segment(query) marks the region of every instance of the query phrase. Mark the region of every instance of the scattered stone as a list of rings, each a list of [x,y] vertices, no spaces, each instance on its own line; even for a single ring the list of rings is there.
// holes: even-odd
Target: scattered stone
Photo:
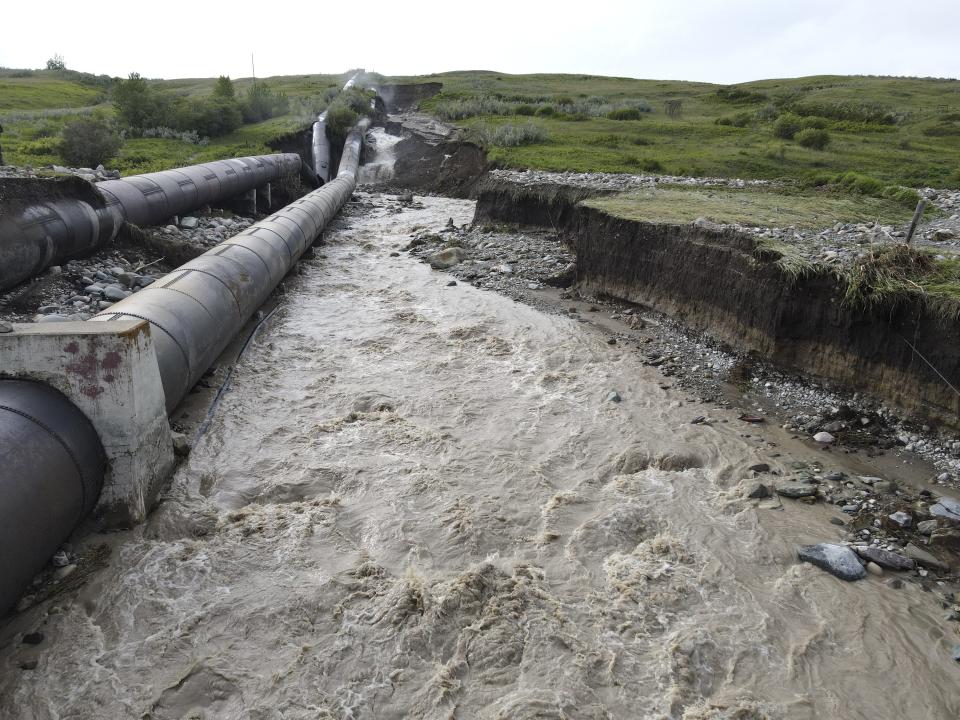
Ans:
[[[690,421],[690,424],[694,425],[706,423],[706,416],[702,416],[697,416]]]
[[[920,534],[928,536],[940,526],[936,519],[918,522],[917,526],[917,530]]]
[[[899,528],[904,529],[910,527],[913,520],[912,516],[905,512],[901,511],[897,511],[888,516],[889,521]]]
[[[105,288],[103,293],[107,300],[114,301],[120,301],[131,295],[130,291],[126,291],[117,285],[110,285]]]
[[[903,586],[903,580],[899,578],[892,578],[885,582],[887,586],[893,589],[901,589]]]
[[[882,568],[897,570],[913,570],[916,564],[914,560],[899,554],[879,548],[871,546],[854,546],[853,549],[859,556],[867,560],[874,562]]]
[[[195,217],[190,216],[186,216],[180,219],[180,227],[186,229],[196,229],[199,225],[199,219]]]
[[[0,320],[0,334],[4,334],[13,332],[13,325],[5,321]]]
[[[866,575],[866,571],[854,552],[847,546],[825,543],[815,545],[803,546],[798,551],[799,558],[803,561],[808,562],[844,580],[850,581],[862,579]]]
[[[617,403],[621,402],[622,398],[617,391],[612,391],[607,395],[606,399],[608,402],[612,402]]]
[[[931,533],[929,543],[931,547],[944,548],[956,552],[960,551],[960,528],[945,528],[936,530]]]
[[[831,517],[829,520],[830,523],[841,527],[845,527],[846,523],[840,518],[836,517]]]
[[[750,466],[748,470],[759,473],[766,473],[770,472],[770,467],[768,463],[757,463]]]
[[[33,659],[20,662],[19,667],[23,670],[33,670],[37,668],[38,664],[38,660]]]
[[[951,652],[952,652],[951,656],[954,661],[960,662],[960,643],[959,645],[954,646]]]
[[[457,282],[455,280],[451,280],[445,285],[448,287],[450,287],[457,286]]]
[[[824,444],[829,444],[835,442],[835,437],[828,432],[821,431],[817,433],[813,436],[814,441]]]
[[[928,552],[917,546],[912,543],[908,543],[903,549],[906,556],[916,561],[919,565],[940,571],[948,571],[950,567],[938,559]]]
[[[755,486],[748,495],[748,498],[753,499],[760,499],[767,498],[771,496],[769,489],[765,484],[760,483]]]
[[[930,514],[936,517],[940,517],[955,522],[960,523],[960,501],[950,497],[944,496],[939,498],[938,502],[930,507]]]
[[[793,482],[781,485],[776,488],[777,494],[786,497],[796,499],[804,497],[811,497],[816,495],[817,491],[816,486],[805,483]]]
[[[871,561],[866,564],[866,570],[871,574],[878,576],[883,576],[883,569],[877,564]]]
[[[172,432],[171,435],[173,446],[174,454],[180,457],[184,457],[189,454],[191,449],[189,441],[184,433]]]

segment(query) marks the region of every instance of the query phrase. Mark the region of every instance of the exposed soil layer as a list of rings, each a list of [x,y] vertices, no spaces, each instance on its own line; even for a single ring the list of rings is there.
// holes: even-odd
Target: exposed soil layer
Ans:
[[[554,188],[526,188],[486,182],[478,191],[477,220],[548,226],[563,231],[577,254],[577,284],[582,290],[646,305],[674,316],[694,330],[704,331],[747,352],[753,352],[783,367],[800,371],[879,397],[912,414],[958,427],[958,393],[950,386],[960,386],[960,330],[955,320],[935,312],[918,299],[891,306],[861,309],[841,303],[842,287],[835,275],[825,272],[795,279],[788,277],[773,260],[758,253],[755,238],[736,230],[690,225],[655,224],[621,219],[576,203],[587,191],[559,191]]]
[[[470,197],[487,167],[486,153],[481,147],[464,139],[460,131],[424,116],[412,115],[391,116],[386,124],[387,132],[404,138],[395,146],[394,185],[423,192],[439,193],[455,197]]]

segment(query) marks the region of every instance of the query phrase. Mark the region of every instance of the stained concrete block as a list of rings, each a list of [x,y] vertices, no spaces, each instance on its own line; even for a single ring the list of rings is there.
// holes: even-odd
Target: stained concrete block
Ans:
[[[143,520],[156,501],[163,484],[169,477],[175,465],[170,429],[165,408],[165,399],[149,325],[146,321],[129,318],[110,322],[72,322],[32,324],[14,324],[12,332],[0,333],[0,376],[26,378],[46,383],[64,393],[93,423],[108,456],[109,468],[94,516],[102,525],[111,527],[128,526]]]

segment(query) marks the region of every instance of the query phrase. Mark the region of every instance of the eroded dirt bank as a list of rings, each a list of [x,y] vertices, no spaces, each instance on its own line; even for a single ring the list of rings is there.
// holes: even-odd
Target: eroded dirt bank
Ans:
[[[885,584],[890,575],[846,583],[796,558],[798,544],[844,538],[833,507],[751,501],[759,460],[781,475],[822,465],[825,453],[783,439],[717,408],[708,423],[690,424],[699,404],[663,384],[657,369],[574,318],[550,315],[438,273],[401,251],[415,232],[470,222],[472,202],[422,197],[417,208],[391,197],[359,195],[327,236],[327,244],[290,284],[288,297],[239,364],[212,425],[179,471],[160,509],[136,531],[82,540],[112,545],[112,556],[79,593],[56,597],[11,620],[0,639],[0,717],[40,718],[638,718],[953,718],[960,714],[959,666],[950,659],[956,626],[943,618],[939,587]],[[41,632],[38,645],[21,644],[25,632]],[[828,469],[847,469],[839,454]]]
[[[577,203],[585,197],[598,194],[597,190],[532,186],[519,188],[508,183],[486,183],[479,192],[477,220],[542,225],[564,233],[577,256],[576,282],[581,291],[647,305],[675,317],[693,330],[706,332],[744,352],[752,352],[789,370],[797,370],[888,401],[902,411],[956,428],[960,423],[960,396],[954,388],[960,386],[960,324],[918,300],[864,309],[842,303],[843,283],[829,270],[794,278],[781,271],[774,258],[762,253],[754,237],[734,229],[697,225],[666,225],[623,220]]]

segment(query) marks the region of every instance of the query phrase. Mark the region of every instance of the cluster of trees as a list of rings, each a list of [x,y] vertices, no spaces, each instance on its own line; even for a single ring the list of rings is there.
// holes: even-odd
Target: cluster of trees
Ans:
[[[138,73],[132,73],[127,80],[118,81],[113,89],[113,100],[119,121],[134,133],[140,133],[149,128],[169,128],[179,131],[192,131],[201,136],[214,137],[231,132],[245,122],[257,122],[289,112],[289,102],[285,94],[274,92],[266,83],[254,81],[243,96],[239,98],[229,77],[220,76],[211,95],[203,97],[185,97],[172,94],[148,83]]]

